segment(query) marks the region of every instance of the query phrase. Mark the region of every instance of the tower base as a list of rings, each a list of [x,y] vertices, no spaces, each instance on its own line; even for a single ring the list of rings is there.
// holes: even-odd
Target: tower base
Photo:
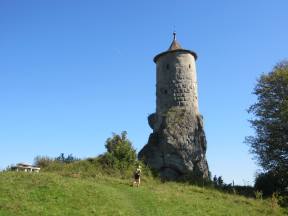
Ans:
[[[148,142],[139,153],[138,157],[154,170],[159,173],[160,177],[165,180],[178,180],[190,178],[198,178],[205,179],[209,178],[209,172],[208,165],[205,154],[206,154],[206,139],[203,124],[202,116],[178,107],[170,109],[165,115],[157,116],[157,114],[153,114],[148,118],[149,124],[154,131],[150,136]]]

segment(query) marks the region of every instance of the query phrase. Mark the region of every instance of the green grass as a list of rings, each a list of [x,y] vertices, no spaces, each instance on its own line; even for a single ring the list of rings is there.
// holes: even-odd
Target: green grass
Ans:
[[[186,215],[231,215],[235,216],[240,215],[287,215],[288,211],[279,207],[271,208],[271,199],[263,200],[259,200],[249,199],[241,196],[222,193],[216,190],[203,188],[186,184],[174,183],[162,183],[155,180],[147,180],[138,188],[131,187],[129,180],[114,178],[116,177],[101,176],[93,178],[75,175],[74,177],[64,176],[54,173],[45,172],[36,174],[5,172],[0,173],[0,216],[20,216],[24,215],[31,216],[36,215],[45,216],[86,215],[84,216],[95,215],[147,215],[152,216],[161,215],[165,216]]]

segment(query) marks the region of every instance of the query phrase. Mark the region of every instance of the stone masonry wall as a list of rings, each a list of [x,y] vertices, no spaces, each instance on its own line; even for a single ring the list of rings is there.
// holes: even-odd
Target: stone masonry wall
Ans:
[[[185,107],[191,111],[198,112],[198,102],[197,83],[195,61],[194,57],[190,54],[178,52],[166,54],[165,58],[160,58],[157,63],[157,78],[156,95],[157,101],[156,101],[158,114],[162,113],[162,114],[172,107]]]

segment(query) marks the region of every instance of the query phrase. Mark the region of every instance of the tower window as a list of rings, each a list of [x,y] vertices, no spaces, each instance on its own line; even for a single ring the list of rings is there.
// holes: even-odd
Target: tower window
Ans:
[[[168,90],[164,88],[160,88],[160,93],[163,94],[168,94]]]
[[[167,64],[166,67],[167,70],[169,70],[169,64]]]
[[[189,64],[189,70],[191,68],[191,64]]]

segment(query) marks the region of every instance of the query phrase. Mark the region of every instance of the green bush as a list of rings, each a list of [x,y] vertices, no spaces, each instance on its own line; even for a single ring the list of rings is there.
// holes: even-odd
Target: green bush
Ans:
[[[81,160],[80,159],[76,157],[71,154],[69,154],[66,158],[65,155],[66,154],[62,153],[57,157],[55,159],[56,161],[64,163],[71,163],[77,161]]]
[[[38,167],[45,168],[47,167],[54,162],[54,159],[50,157],[46,156],[36,156],[34,159],[34,165]]]
[[[282,195],[283,194],[285,194],[285,190],[287,183],[287,179],[284,178],[280,175],[274,172],[270,172],[272,171],[265,173],[263,173],[259,174],[256,178],[254,187],[255,187],[256,190],[260,190],[263,191],[263,196],[270,196],[275,192],[276,192]]]
[[[80,160],[72,155],[68,155],[67,157],[62,153],[56,158],[45,157],[41,156],[37,156],[35,159],[35,164],[40,166],[42,171],[51,172],[57,173],[63,176],[78,177],[76,178],[85,177],[89,177],[96,178],[102,176],[107,176],[119,178],[124,179],[131,179],[135,170],[138,165],[142,165],[142,179],[144,182],[149,180],[152,176],[151,170],[140,161],[137,161],[136,152],[132,145],[131,141],[128,140],[126,132],[122,132],[120,135],[116,134],[113,134],[112,137],[107,139],[105,145],[107,152],[97,157],[84,159]]]
[[[263,192],[261,191],[256,191],[254,192],[255,196],[255,199],[262,200]]]
[[[77,161],[81,160],[80,159],[76,157],[71,154],[69,154],[66,158],[64,153],[61,153],[58,157],[54,158],[53,158],[46,156],[36,156],[34,159],[34,165],[43,168],[45,168],[52,164],[56,162],[65,163],[71,163]]]
[[[133,166],[135,165],[136,159],[136,151],[133,147],[131,141],[128,140],[126,130],[119,135],[114,133],[112,137],[107,139],[106,142],[105,146],[107,150],[107,152],[103,155],[99,156],[99,160],[104,166],[112,168],[117,168],[121,170],[127,169],[128,167]]]
[[[279,202],[280,206],[285,207],[287,208],[288,206],[288,196],[286,195],[282,196],[279,197]]]

